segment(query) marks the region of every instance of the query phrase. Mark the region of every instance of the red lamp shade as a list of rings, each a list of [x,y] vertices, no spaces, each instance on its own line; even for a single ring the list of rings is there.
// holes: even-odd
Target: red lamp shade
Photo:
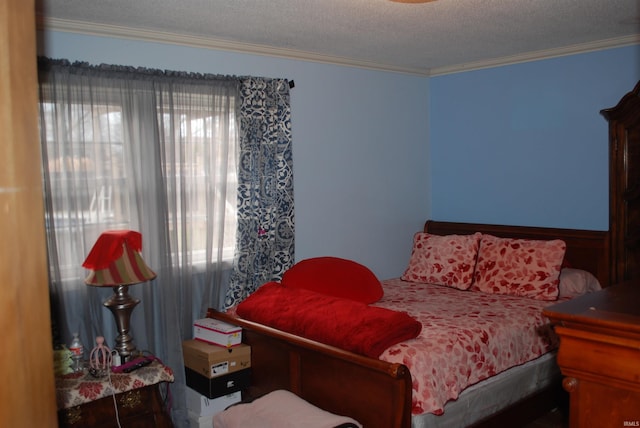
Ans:
[[[142,258],[140,252],[142,248],[142,237],[139,232],[128,230],[113,230],[103,232],[97,240],[83,264],[90,272],[85,281],[86,285],[99,286],[113,286],[114,294],[102,304],[109,309],[114,315],[119,333],[115,340],[116,344],[114,349],[118,351],[121,364],[131,359],[137,352],[130,331],[130,322],[131,312],[140,301],[131,297],[128,293],[129,285],[145,282],[155,278],[156,274],[148,267]]]
[[[94,245],[83,264],[83,266],[91,271],[85,280],[85,284],[96,286],[112,286],[136,284],[154,279],[156,275],[145,263],[140,253],[142,246],[142,237],[139,232],[128,230],[113,230],[103,232]]]

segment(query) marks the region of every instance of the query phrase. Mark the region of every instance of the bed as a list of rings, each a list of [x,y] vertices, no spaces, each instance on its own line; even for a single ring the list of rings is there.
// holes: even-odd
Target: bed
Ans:
[[[566,398],[553,351],[465,388],[456,400],[450,400],[444,407],[444,414],[440,416],[431,413],[413,414],[413,394],[411,369],[405,364],[368,357],[241,318],[233,314],[209,310],[208,316],[243,326],[244,340],[252,346],[253,383],[246,395],[249,400],[279,389],[289,390],[320,408],[356,419],[366,427],[417,428],[455,426],[521,426],[559,405]],[[478,232],[499,237],[544,240],[560,239],[567,243],[563,266],[589,272],[605,287],[622,281],[640,278],[640,235],[638,231],[640,188],[640,133],[638,128],[640,113],[640,81],[634,89],[623,95],[616,106],[601,111],[609,126],[609,151],[609,231],[597,231],[426,221],[423,231],[436,235],[471,235]],[[458,413],[469,419],[455,419]],[[480,409],[470,414],[468,409]]]
[[[288,390],[316,406],[336,414],[350,416],[366,427],[425,427],[501,425],[520,426],[528,419],[556,407],[562,398],[560,374],[555,363],[553,336],[547,331],[538,342],[527,346],[535,348],[539,356],[513,362],[514,368],[490,367],[477,380],[471,375],[460,391],[455,388],[439,401],[424,398],[424,375],[412,377],[411,365],[418,372],[418,364],[404,358],[394,359],[396,349],[390,348],[377,358],[312,339],[239,316],[236,311],[220,312],[210,309],[207,316],[243,327],[243,341],[252,346],[252,383],[246,394],[249,399],[280,389]],[[474,236],[481,234],[495,237],[547,241],[561,240],[567,245],[563,255],[563,267],[592,273],[603,288],[609,285],[609,237],[607,232],[578,230],[426,221],[423,232],[435,236]],[[371,306],[390,308],[410,292],[401,287],[420,288],[422,294],[429,285],[392,279],[383,281],[385,296]],[[528,309],[541,317],[542,308],[554,301],[536,300]],[[456,301],[455,293],[473,294],[446,286],[445,303]],[[505,306],[514,304],[514,296],[507,296]],[[414,339],[393,346],[400,347]],[[405,311],[411,302],[404,301]],[[443,380],[448,384],[457,380]],[[493,351],[500,352],[497,345]]]

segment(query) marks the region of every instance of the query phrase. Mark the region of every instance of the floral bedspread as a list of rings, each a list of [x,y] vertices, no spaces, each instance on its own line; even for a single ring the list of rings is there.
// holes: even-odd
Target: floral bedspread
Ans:
[[[412,414],[428,413],[443,414],[445,402],[456,398],[467,387],[516,365],[520,365],[556,348],[558,341],[548,321],[542,314],[543,307],[556,303],[528,298],[484,293],[476,291],[463,291],[442,286],[406,282],[399,279],[383,281],[385,296],[374,305],[408,313],[423,324],[422,331],[418,337],[393,346],[384,351],[380,358],[385,361],[404,364],[410,369],[413,383]]]

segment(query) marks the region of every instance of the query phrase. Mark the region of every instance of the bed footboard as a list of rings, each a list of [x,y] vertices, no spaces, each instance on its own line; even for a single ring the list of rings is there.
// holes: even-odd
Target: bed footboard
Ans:
[[[411,376],[406,366],[399,364],[394,364],[356,354],[223,313],[210,308],[206,316],[243,327],[243,341],[252,347],[252,382],[246,393],[249,398],[255,398],[277,389],[286,389],[315,405],[330,412],[351,417],[362,423],[364,427],[410,428],[411,424]]]

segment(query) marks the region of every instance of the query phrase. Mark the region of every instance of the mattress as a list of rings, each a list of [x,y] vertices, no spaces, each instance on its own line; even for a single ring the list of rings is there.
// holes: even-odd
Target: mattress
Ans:
[[[556,363],[556,352],[554,351],[522,365],[511,368],[497,375],[480,382],[465,389],[456,400],[449,401],[444,408],[444,414],[439,416],[429,413],[412,416],[412,428],[457,428],[471,425],[488,417],[531,395],[550,386],[555,383],[559,384],[561,377],[560,370]]]
[[[529,298],[485,293],[476,291],[465,291],[437,285],[407,282],[399,279],[383,280],[384,297],[374,305],[408,313],[423,324],[422,332],[417,337],[390,347],[379,358],[392,363],[401,363],[408,367],[412,376],[412,415],[428,414],[441,415],[448,411],[446,404],[459,398],[463,391],[475,384],[540,357],[556,349],[558,341],[548,321],[542,314],[543,308],[553,303]]]

